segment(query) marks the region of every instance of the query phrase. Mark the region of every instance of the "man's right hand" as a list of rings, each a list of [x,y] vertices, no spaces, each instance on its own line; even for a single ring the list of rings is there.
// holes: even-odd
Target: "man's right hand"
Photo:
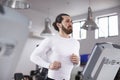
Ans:
[[[54,62],[50,64],[49,69],[55,70],[59,70],[57,69],[61,68],[61,62],[57,61],[54,61]]]

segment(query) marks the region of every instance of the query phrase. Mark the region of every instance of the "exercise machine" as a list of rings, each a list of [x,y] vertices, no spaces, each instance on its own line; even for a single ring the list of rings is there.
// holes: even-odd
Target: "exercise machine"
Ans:
[[[83,80],[120,80],[120,68],[119,70],[120,66],[120,46],[116,44],[108,43],[96,43],[94,47],[87,63],[85,66],[85,67],[82,73],[83,76]]]
[[[24,16],[18,12],[13,9],[0,5],[0,80],[12,80],[14,73],[15,70],[18,62],[22,53],[22,51],[27,40],[29,32],[29,20]]]

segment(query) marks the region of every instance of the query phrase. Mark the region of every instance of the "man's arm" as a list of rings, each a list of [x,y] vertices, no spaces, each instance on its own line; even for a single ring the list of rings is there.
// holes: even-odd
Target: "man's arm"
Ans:
[[[34,63],[40,66],[47,68],[49,68],[50,63],[45,59],[48,57],[46,52],[50,49],[50,40],[49,39],[45,39],[45,41],[44,39],[38,47],[36,47],[36,48],[32,53],[30,57],[30,60]]]

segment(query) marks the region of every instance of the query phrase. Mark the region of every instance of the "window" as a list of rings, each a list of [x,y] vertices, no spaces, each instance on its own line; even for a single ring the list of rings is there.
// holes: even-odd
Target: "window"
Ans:
[[[82,29],[81,28],[85,21],[86,20],[80,20],[82,21],[77,21],[73,22],[73,35],[72,33],[73,37],[73,38],[78,39],[86,39],[86,30]]]
[[[115,12],[115,14],[113,14],[105,16],[97,17],[97,21],[99,29],[95,31],[95,38],[101,37],[105,37],[116,36],[118,35],[118,16]]]

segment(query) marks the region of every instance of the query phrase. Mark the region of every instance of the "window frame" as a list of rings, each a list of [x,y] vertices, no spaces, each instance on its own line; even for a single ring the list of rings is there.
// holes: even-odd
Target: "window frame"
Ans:
[[[80,24],[79,28],[80,29],[79,32],[79,39],[77,38],[79,40],[86,39],[87,37],[87,31],[85,32],[86,34],[85,33],[85,38],[82,38],[82,30],[84,29],[81,29],[82,26],[86,20],[84,19],[79,19],[81,20],[77,20],[73,21],[73,25],[75,23],[80,23]],[[74,38],[73,34],[74,32],[72,34],[73,39]],[[83,21],[83,24],[81,24],[82,23]],[[76,38],[75,37],[75,39],[76,39]]]
[[[99,19],[103,18],[107,18],[108,19],[107,22],[107,26],[108,24],[107,28],[108,32],[107,34],[109,35],[105,36],[100,36],[100,31],[99,28],[97,33],[95,30],[95,38],[96,38],[109,37],[118,36],[119,34],[119,30],[116,32],[118,32],[117,35],[110,35],[110,23],[109,25],[110,19],[109,21],[110,17],[115,16],[117,16],[117,24],[118,22],[118,14],[117,13],[113,13],[111,14],[104,15],[98,16],[96,17],[96,21],[98,25],[98,27],[100,27],[99,24]],[[117,26],[119,29],[118,23]],[[97,37],[96,36],[97,34]]]

